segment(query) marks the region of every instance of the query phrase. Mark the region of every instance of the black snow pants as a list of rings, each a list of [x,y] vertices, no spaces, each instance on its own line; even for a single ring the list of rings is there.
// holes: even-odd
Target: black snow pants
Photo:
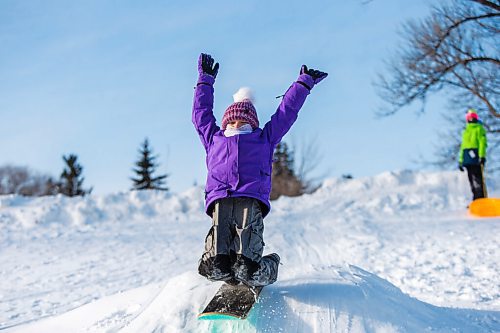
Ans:
[[[223,272],[229,272],[233,278],[248,284],[261,285],[272,283],[276,280],[279,258],[276,254],[262,257],[264,245],[263,237],[264,227],[261,205],[257,199],[244,197],[218,199],[215,203],[212,216],[212,225],[205,240],[205,250],[200,261],[199,271],[201,275],[210,278],[215,268]],[[252,284],[251,278],[260,280]]]
[[[467,169],[468,177],[471,189],[473,196],[473,200],[486,197],[485,192],[485,187],[484,183],[482,165],[478,164],[479,165],[466,165],[465,168]]]

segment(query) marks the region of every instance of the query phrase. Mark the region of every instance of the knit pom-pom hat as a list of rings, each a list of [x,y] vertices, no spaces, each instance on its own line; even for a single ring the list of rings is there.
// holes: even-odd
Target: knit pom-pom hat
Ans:
[[[473,121],[474,120],[478,121],[478,116],[477,111],[473,109],[469,109],[467,113],[466,114],[466,121],[469,122]]]
[[[256,111],[253,102],[254,100],[252,92],[249,88],[245,87],[241,87],[233,96],[234,102],[226,109],[222,119],[222,129],[225,130],[228,123],[233,121],[240,120],[247,121],[252,127],[254,129],[259,127],[259,123]]]

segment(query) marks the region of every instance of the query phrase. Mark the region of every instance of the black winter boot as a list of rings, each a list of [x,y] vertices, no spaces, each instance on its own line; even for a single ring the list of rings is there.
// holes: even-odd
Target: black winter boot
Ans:
[[[228,281],[232,279],[231,262],[230,255],[219,254],[214,257],[209,258],[204,260],[200,260],[200,263],[198,269],[199,274],[203,276],[212,281]]]
[[[242,255],[238,255],[236,260],[232,267],[233,274],[235,279],[243,283],[247,284],[248,281],[253,274],[259,267],[258,263]]]
[[[272,253],[263,257],[260,262],[259,268],[252,274],[250,278],[246,283],[251,286],[265,286],[273,283],[277,280],[280,257],[276,253]]]

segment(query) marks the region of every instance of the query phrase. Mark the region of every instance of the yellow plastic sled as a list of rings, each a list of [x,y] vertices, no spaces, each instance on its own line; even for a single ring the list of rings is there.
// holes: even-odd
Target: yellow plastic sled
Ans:
[[[500,198],[480,198],[482,199],[477,199],[472,202],[469,206],[469,211],[472,215],[480,217],[500,217]]]

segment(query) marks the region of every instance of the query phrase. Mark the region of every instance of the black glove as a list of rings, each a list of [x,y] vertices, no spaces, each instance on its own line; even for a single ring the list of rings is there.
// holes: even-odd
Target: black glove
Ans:
[[[459,163],[458,168],[461,172],[464,172],[464,168],[461,163]]]
[[[306,65],[302,65],[300,72],[300,74],[307,74],[311,76],[313,78],[314,84],[316,84],[320,82],[329,75],[327,73],[312,69],[308,69]]]
[[[484,157],[482,158],[480,158],[480,164],[483,165],[485,164],[486,160]]]
[[[212,76],[216,78],[218,71],[219,67],[219,63],[215,63],[215,66],[214,64],[214,60],[211,56],[207,54],[201,53],[199,57],[198,64],[198,71],[200,75],[204,73]]]

